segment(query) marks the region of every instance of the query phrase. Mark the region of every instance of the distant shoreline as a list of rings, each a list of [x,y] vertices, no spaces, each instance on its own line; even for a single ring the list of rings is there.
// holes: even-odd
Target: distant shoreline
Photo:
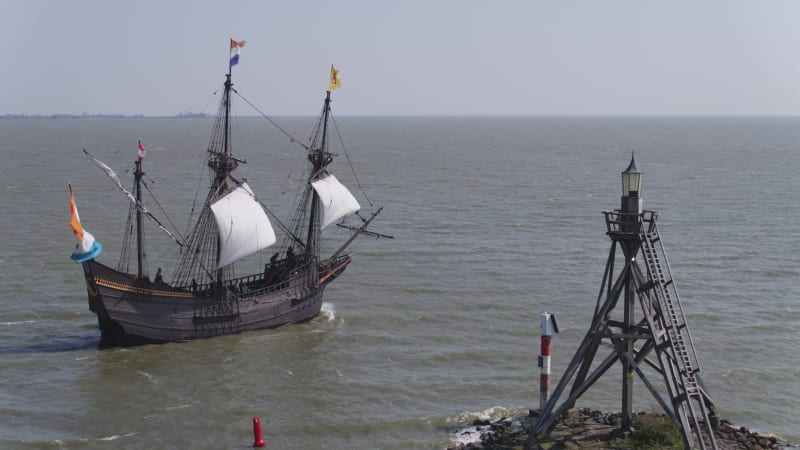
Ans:
[[[0,116],[0,120],[40,119],[141,119],[157,117],[184,118],[213,118],[209,113],[184,113],[173,116],[146,116],[142,114],[133,115],[115,114],[51,114],[47,115],[43,114],[7,114]]]
[[[494,114],[487,114],[379,114],[344,114],[339,117],[362,118],[395,119],[400,118],[423,119],[433,118],[446,119],[470,119],[493,120],[501,119],[510,120],[535,118],[540,119],[616,120],[620,119],[651,120],[721,120],[754,120],[772,120],[776,119],[789,120],[795,120],[800,119],[800,115],[728,115],[720,114],[716,115],[668,114],[664,115],[656,114],[622,115],[608,114]],[[217,117],[210,113],[182,113],[175,115],[111,114],[17,114],[7,113],[0,115],[0,120],[37,119],[120,119],[211,118]],[[273,114],[269,117],[315,117],[310,114]],[[236,117],[251,118],[258,118],[260,115],[241,115]]]

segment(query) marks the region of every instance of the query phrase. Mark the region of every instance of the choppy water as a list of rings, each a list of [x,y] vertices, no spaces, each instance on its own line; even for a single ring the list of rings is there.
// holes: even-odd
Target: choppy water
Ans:
[[[722,416],[737,424],[800,442],[799,239],[800,119],[778,118],[337,118],[360,182],[375,205],[386,206],[374,229],[397,236],[395,240],[360,239],[350,248],[355,262],[327,291],[323,314],[307,324],[180,344],[98,351],[96,319],[88,310],[80,267],[68,259],[75,241],[68,227],[67,181],[73,182],[83,223],[106,247],[101,260],[116,264],[127,206],[109,180],[80,153],[83,147],[124,175],[132,166],[139,137],[149,146],[145,170],[164,207],[185,213],[201,179],[210,120],[0,120],[3,238],[0,279],[0,448],[244,448],[252,445],[252,417],[261,416],[268,448],[440,449],[452,443],[450,430],[479,416],[517,415],[538,404],[538,314],[544,309],[556,315],[562,332],[553,341],[552,371],[555,384],[590,323],[609,247],[601,211],[619,207],[620,177],[634,149],[638,167],[644,171],[644,208],[660,211],[660,229],[703,368],[702,376]],[[288,208],[304,154],[262,120],[245,119],[234,130],[236,152],[250,162],[241,172],[263,201],[281,213]],[[619,410],[619,375],[616,369],[578,401],[580,406]],[[633,398],[636,409],[659,407],[640,382]],[[296,118],[280,121],[294,135],[304,136],[313,120]],[[346,159],[341,156],[333,166],[338,178],[355,187]],[[343,230],[329,232],[331,249],[347,237]],[[152,230],[151,258],[159,257],[158,234]],[[187,226],[180,213],[171,216],[179,228]]]

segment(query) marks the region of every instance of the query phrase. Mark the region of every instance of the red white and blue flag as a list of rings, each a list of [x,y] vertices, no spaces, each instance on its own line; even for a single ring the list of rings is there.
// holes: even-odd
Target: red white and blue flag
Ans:
[[[239,63],[240,50],[246,43],[246,41],[236,41],[231,38],[230,49],[231,54],[229,67],[231,67]]]
[[[138,162],[141,162],[145,156],[146,151],[140,140],[139,139],[138,146]]]

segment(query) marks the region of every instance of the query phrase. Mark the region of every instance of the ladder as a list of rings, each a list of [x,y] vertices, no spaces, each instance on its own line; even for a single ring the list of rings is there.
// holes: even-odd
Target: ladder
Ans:
[[[657,214],[653,212],[646,212],[643,216],[640,231],[641,253],[647,268],[648,282],[643,284],[640,291],[650,327],[655,340],[655,350],[661,365],[676,418],[681,424],[686,445],[694,447],[718,449],[710,417],[715,417],[714,406],[701,384],[699,373],[701,369],[673,278],[656,222]],[[695,443],[689,442],[689,430],[693,430]]]

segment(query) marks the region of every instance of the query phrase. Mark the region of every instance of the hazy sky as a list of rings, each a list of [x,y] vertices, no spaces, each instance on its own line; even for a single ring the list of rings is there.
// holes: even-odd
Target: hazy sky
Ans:
[[[229,38],[247,41],[233,75],[238,91],[269,115],[317,115],[332,62],[341,70],[342,88],[334,93],[336,115],[499,114],[653,114],[800,115],[800,1],[678,0],[523,0],[281,1],[135,0],[0,0],[0,87],[0,114],[100,113],[170,115],[189,110],[214,112],[217,100],[210,95],[223,83],[229,55]],[[254,114],[240,104],[238,113]]]

